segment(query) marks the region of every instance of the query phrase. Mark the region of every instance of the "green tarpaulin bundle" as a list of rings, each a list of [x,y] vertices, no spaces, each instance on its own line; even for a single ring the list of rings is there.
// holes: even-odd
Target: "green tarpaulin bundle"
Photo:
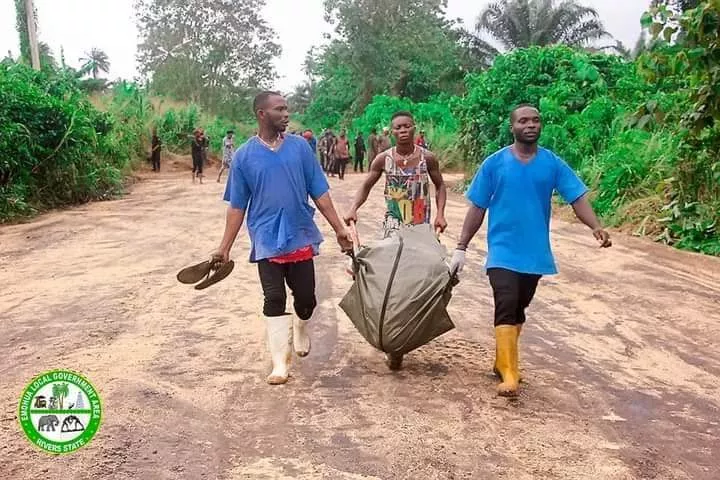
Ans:
[[[341,301],[340,306],[366,340],[377,349],[387,353],[404,354],[424,345],[455,327],[447,311],[452,289],[457,282],[456,278],[450,274],[445,247],[438,240],[430,224],[403,228],[396,234],[379,242],[371,247],[358,248],[353,257],[354,283]]]

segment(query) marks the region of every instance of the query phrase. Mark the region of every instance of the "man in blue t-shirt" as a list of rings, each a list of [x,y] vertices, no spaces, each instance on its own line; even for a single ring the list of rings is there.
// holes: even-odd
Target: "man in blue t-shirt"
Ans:
[[[315,294],[315,276],[313,259],[319,252],[319,246],[323,238],[313,219],[314,211],[307,200],[309,196],[336,232],[338,243],[344,252],[352,249],[351,237],[337,214],[329,193],[329,186],[323,172],[306,140],[296,135],[284,135],[289,119],[287,101],[277,92],[262,92],[256,96],[253,106],[259,126],[258,133],[236,151],[231,164],[224,200],[229,202],[225,231],[220,247],[213,257],[228,262],[231,248],[245,218],[251,242],[250,262],[257,263],[264,296],[263,312],[268,334],[268,347],[272,356],[273,370],[266,380],[271,384],[283,384],[288,380],[292,345],[298,356],[306,356],[310,350],[310,340],[306,330],[306,322],[310,319],[317,304]],[[293,295],[295,316],[286,313],[286,282]]]
[[[540,113],[535,107],[523,104],[514,109],[511,114],[511,129],[515,140],[513,145],[504,148],[485,159],[476,174],[466,194],[471,203],[463,224],[461,236],[451,262],[451,271],[461,272],[464,266],[466,248],[483,223],[486,211],[489,211],[488,240],[487,273],[494,294],[495,314],[496,357],[494,371],[503,380],[498,386],[498,394],[506,396],[516,395],[520,378],[518,366],[518,338],[525,320],[525,310],[530,304],[541,276],[556,274],[557,270],[551,249],[549,233],[552,194],[556,190],[564,200],[572,206],[577,217],[590,228],[601,247],[611,247],[609,235],[602,227],[587,198],[588,189],[571,168],[554,153],[537,145],[541,130]]]

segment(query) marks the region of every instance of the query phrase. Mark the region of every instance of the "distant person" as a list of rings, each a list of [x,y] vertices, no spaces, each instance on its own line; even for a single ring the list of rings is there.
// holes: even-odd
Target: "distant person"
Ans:
[[[301,357],[308,355],[312,345],[306,328],[317,307],[314,257],[318,255],[323,237],[314,220],[309,198],[333,228],[338,243],[344,252],[352,249],[351,237],[337,213],[330,196],[328,183],[306,141],[298,136],[285,134],[289,117],[286,100],[277,92],[262,92],[255,97],[253,107],[259,127],[259,133],[238,149],[234,156],[223,200],[229,202],[222,242],[212,258],[227,262],[234,242],[245,220],[250,240],[249,261],[257,265],[264,298],[262,318],[266,326],[268,347],[272,362],[272,370],[266,381],[274,386],[288,382],[292,352]],[[290,288],[293,298],[293,313],[287,313],[286,285]]]
[[[151,145],[151,155],[152,169],[155,173],[160,171],[160,164],[162,143],[157,133],[157,128],[153,128],[152,132]]]
[[[447,191],[440,169],[437,157],[431,152],[415,145],[414,140],[415,126],[412,114],[406,111],[398,111],[392,117],[392,127],[396,142],[396,147],[391,147],[381,152],[371,161],[368,174],[355,196],[352,206],[344,217],[345,223],[357,222],[358,210],[366,201],[374,186],[384,174],[385,186],[384,192],[386,209],[384,216],[382,237],[387,238],[399,231],[403,225],[432,224],[437,232],[442,232],[446,229],[445,210]],[[403,355],[387,354],[386,359],[387,366],[393,370],[401,369]],[[430,182],[434,185],[437,212],[433,222],[431,214]]]
[[[493,370],[502,382],[497,387],[497,393],[502,396],[517,396],[520,381],[518,343],[520,334],[526,320],[525,311],[534,297],[538,283],[543,275],[555,275],[557,271],[550,240],[550,226],[553,192],[557,191],[564,200],[571,205],[577,217],[592,230],[592,234],[603,249],[611,246],[610,237],[597,218],[588,199],[588,188],[571,168],[551,150],[537,146],[542,127],[539,110],[529,105],[520,105],[510,113],[510,126],[515,142],[491,155],[482,162],[474,177],[466,195],[471,204],[466,215],[457,247],[451,261],[451,271],[461,272],[465,264],[465,251],[489,212],[487,239],[488,248],[485,267],[494,298],[494,321],[496,345],[496,356]]]
[[[415,142],[415,144],[423,148],[428,149],[429,149],[429,145],[428,144],[425,135],[425,131],[421,130]]]
[[[369,169],[370,165],[379,152],[378,149],[378,141],[379,139],[377,135],[377,128],[372,128],[370,134],[368,138],[368,155]]]
[[[308,129],[303,132],[303,138],[305,138],[314,154],[317,154],[317,141],[311,129]]]
[[[336,170],[336,146],[337,138],[332,131],[333,130],[328,129],[326,133],[326,171],[329,177],[334,177]]]
[[[193,168],[192,172],[193,174],[193,183],[195,183],[197,177],[202,185],[203,173],[203,167],[204,163],[203,159],[204,141],[202,130],[198,128],[194,132],[191,143],[191,153]]]
[[[208,152],[210,145],[210,138],[206,134],[203,128],[200,129],[201,134],[202,144],[202,158],[203,166],[206,166],[208,163]]]
[[[360,172],[363,173],[364,172],[363,167],[364,162],[364,158],[366,151],[365,141],[363,137],[362,132],[359,131],[354,143],[355,153],[354,172],[357,172],[359,167]]]
[[[392,144],[391,144],[389,128],[385,127],[383,129],[383,134],[379,137],[377,146],[378,154],[387,150],[391,148]]]
[[[347,138],[345,130],[341,130],[340,134],[337,140],[335,149],[336,157],[336,166],[338,175],[340,180],[344,180],[345,171],[350,159],[350,154],[349,139]]]
[[[327,170],[327,134],[326,136],[327,130],[321,134],[317,144],[317,147],[320,159],[320,165],[324,172],[328,171]]]
[[[217,182],[220,183],[222,174],[225,170],[230,168],[230,166],[234,152],[234,130],[228,130],[223,140],[223,156],[222,165],[217,178]]]

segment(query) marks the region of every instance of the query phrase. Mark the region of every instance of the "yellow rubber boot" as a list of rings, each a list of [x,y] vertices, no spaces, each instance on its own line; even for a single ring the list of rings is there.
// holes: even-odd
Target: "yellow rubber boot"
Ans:
[[[495,327],[496,341],[496,367],[500,374],[502,381],[497,387],[498,395],[505,396],[516,396],[519,384],[517,344],[518,330],[517,326],[511,325],[501,325]]]
[[[520,371],[519,362],[519,340],[522,330],[523,324],[518,324],[517,327],[518,334],[517,337],[518,341],[516,343],[518,344],[516,350],[518,358],[517,362],[518,368],[518,374],[519,382],[522,383],[523,381],[523,376]],[[496,353],[495,362],[493,368],[493,372],[498,378],[502,378],[497,366],[497,346],[496,349]]]

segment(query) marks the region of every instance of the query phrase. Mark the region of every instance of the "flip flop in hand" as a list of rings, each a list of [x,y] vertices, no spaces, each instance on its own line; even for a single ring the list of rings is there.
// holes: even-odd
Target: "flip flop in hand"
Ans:
[[[209,260],[204,261],[194,265],[184,268],[177,274],[177,278],[180,283],[187,284],[196,284],[194,289],[199,290],[204,289],[226,278],[234,270],[234,260],[229,260],[225,262],[218,258],[214,257]]]

